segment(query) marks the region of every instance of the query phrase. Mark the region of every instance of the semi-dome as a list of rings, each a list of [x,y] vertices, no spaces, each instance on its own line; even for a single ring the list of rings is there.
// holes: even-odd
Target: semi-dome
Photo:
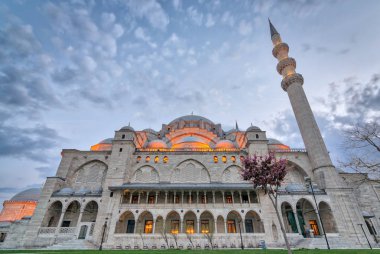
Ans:
[[[160,140],[156,139],[158,140],[154,140],[150,141],[147,145],[147,148],[156,149],[168,148],[168,145],[162,140]]]
[[[270,138],[268,138],[268,144],[271,145],[282,145],[284,144],[280,141],[276,139]]]
[[[215,145],[215,149],[232,149],[236,148],[232,141],[228,140],[221,140]]]
[[[38,201],[39,197],[40,199],[41,189],[39,188],[32,188],[25,190],[17,194],[11,198],[11,201]]]
[[[206,141],[199,137],[195,136],[186,136],[176,141],[172,146],[172,148],[191,148],[200,149],[198,148],[205,149],[209,149],[210,147],[210,146]]]
[[[261,131],[261,129],[259,127],[251,125],[246,131],[246,132],[255,131]]]
[[[177,122],[184,121],[201,121],[206,122],[213,125],[214,123],[210,120],[204,117],[196,115],[186,115],[177,118],[170,122],[169,125],[171,125]]]
[[[99,144],[112,144],[113,138],[109,138],[105,139],[99,142]]]

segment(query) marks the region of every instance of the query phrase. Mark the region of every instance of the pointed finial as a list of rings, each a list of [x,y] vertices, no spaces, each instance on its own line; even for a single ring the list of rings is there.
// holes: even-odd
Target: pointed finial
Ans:
[[[279,34],[276,29],[271,22],[269,18],[268,19],[270,27],[270,29],[271,37],[272,37],[277,34],[279,35]]]
[[[238,130],[239,130],[238,124],[236,120],[235,121],[235,126],[236,124],[235,129]]]

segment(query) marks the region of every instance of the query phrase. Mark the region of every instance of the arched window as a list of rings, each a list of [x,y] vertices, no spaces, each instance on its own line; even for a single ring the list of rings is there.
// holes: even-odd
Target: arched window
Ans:
[[[159,161],[159,157],[157,156],[155,156],[154,161],[156,163],[160,162]]]
[[[167,156],[164,156],[163,159],[163,163],[167,163],[169,160]]]
[[[215,156],[214,156],[213,160],[214,158],[214,163],[218,163],[218,158],[219,157]]]
[[[150,156],[147,156],[145,160],[147,162],[151,161],[150,160]]]
[[[141,160],[141,156],[137,156],[136,162],[139,163]]]
[[[222,162],[225,163],[227,162],[227,157],[226,156],[222,156]]]
[[[236,161],[236,157],[235,156],[231,156],[231,160],[234,164]]]

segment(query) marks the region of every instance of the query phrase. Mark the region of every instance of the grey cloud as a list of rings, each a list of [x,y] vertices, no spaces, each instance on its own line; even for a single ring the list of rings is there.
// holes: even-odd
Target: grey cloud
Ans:
[[[170,21],[168,16],[160,4],[160,3],[155,0],[137,1],[136,1],[131,0],[127,1],[127,6],[132,15],[136,16],[140,18],[144,18],[148,20],[149,24],[153,27],[158,29],[165,30]]]
[[[1,124],[0,127],[0,157],[6,157],[25,158],[41,162],[46,162],[48,157],[46,153],[48,150],[54,148],[58,145],[57,142],[62,139],[55,130],[42,125],[29,128],[22,128]]]

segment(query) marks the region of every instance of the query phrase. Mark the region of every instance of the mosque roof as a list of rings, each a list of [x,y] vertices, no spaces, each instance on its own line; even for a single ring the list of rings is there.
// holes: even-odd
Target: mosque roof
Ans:
[[[109,138],[105,139],[99,142],[99,144],[112,144],[113,138]]]
[[[169,125],[173,124],[177,122],[184,121],[202,121],[207,122],[211,124],[215,124],[212,121],[204,117],[196,115],[184,115],[186,116],[182,116],[175,119],[169,123]]]
[[[282,142],[276,139],[270,138],[268,138],[268,144],[271,145],[280,144],[284,144]]]
[[[251,131],[261,131],[261,129],[259,127],[251,125],[246,131],[248,132]]]
[[[127,125],[129,126],[125,126],[120,129],[121,130],[127,131],[126,130],[130,131],[134,131],[134,130],[131,126]]]
[[[31,188],[29,189],[28,189],[18,193],[11,198],[10,200],[13,201],[38,201],[39,197],[40,199],[41,189],[39,188]]]

